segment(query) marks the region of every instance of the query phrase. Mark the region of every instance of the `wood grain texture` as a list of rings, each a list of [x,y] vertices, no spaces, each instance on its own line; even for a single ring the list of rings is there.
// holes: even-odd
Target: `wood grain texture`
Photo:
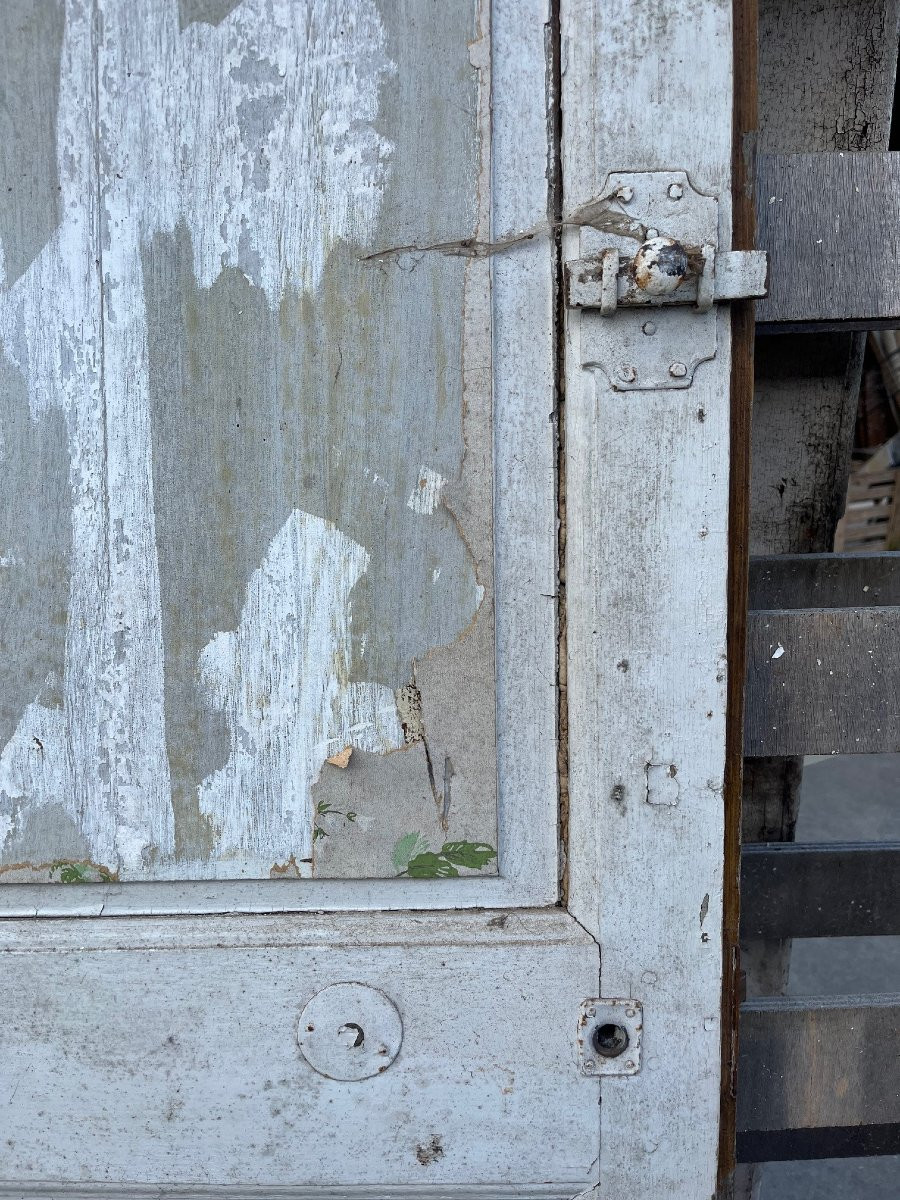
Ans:
[[[600,371],[584,370],[580,340],[585,316],[570,314],[566,346],[568,668],[570,773],[569,908],[602,945],[601,994],[639,996],[645,1005],[647,1059],[638,1077],[603,1081],[599,1192],[610,1200],[665,1195],[711,1195],[716,1187],[721,1057],[722,903],[730,355],[730,316],[718,315],[716,358],[698,367],[691,389],[616,393]],[[685,167],[695,188],[719,196],[720,245],[731,246],[732,40],[731,1],[698,5],[674,0],[580,0],[563,4],[563,173],[566,213],[600,199],[608,171]],[[566,260],[600,252],[603,236],[580,230],[565,235]],[[668,1051],[689,1031],[691,1055],[673,1057]]]
[[[889,136],[900,13],[899,0],[759,0],[760,73],[760,151],[786,152],[886,150]]]
[[[421,249],[362,262],[365,252],[445,241],[546,219],[544,51],[530,22],[502,50],[500,125],[515,109],[529,162],[492,159],[490,40],[485,6],[453,5],[414,21],[403,4],[351,6],[283,0],[146,4],[138,21],[123,0],[97,0],[93,5],[5,11],[9,52],[0,64],[18,121],[3,150],[20,185],[4,196],[0,227],[8,272],[0,309],[5,450],[2,579],[6,607],[0,689],[2,878],[7,882],[60,878],[59,863],[85,880],[395,876],[394,844],[414,830],[434,849],[455,839],[498,845],[495,669],[521,700],[500,711],[501,761],[522,857],[528,829],[540,826],[523,875],[555,879],[553,828],[532,819],[553,809],[553,438],[544,418],[553,398],[549,246],[533,246],[497,273],[501,352],[492,360],[491,264]],[[494,646],[494,487],[504,543],[505,628]],[[493,401],[502,441],[493,478]],[[514,344],[519,321],[526,322],[528,348]],[[346,770],[330,763],[352,750]]]
[[[750,561],[749,582],[749,605],[751,609],[850,608],[900,606],[900,552],[858,554],[809,554],[756,557]]]
[[[776,843],[745,846],[742,855],[741,877],[742,895],[742,931],[745,937],[774,938],[900,935],[900,893],[896,884],[900,876],[900,843],[841,843],[814,845]]]
[[[462,545],[449,517],[449,502],[472,546],[491,542],[491,473],[494,468],[495,519],[501,534],[495,569],[501,607],[495,655],[490,652],[490,622],[479,621],[445,653],[433,650],[417,661],[417,690],[446,697],[425,720],[436,740],[429,736],[436,786],[431,787],[424,743],[415,737],[403,753],[384,756],[354,751],[348,771],[325,765],[315,786],[315,801],[338,811],[319,823],[326,837],[316,838],[316,869],[321,876],[370,873],[375,854],[367,808],[388,797],[394,820],[425,833],[438,848],[444,837],[434,791],[443,805],[445,779],[452,781],[451,819],[465,821],[468,767],[489,764],[494,701],[491,671],[496,664],[498,749],[501,787],[499,849],[506,879],[484,880],[488,894],[465,887],[455,891],[449,881],[356,885],[338,880],[292,881],[289,857],[276,882],[182,883],[160,886],[97,884],[93,895],[77,884],[57,891],[55,899],[22,884],[3,901],[12,911],[183,911],[195,906],[205,911],[348,907],[438,907],[456,904],[547,903],[556,896],[555,762],[547,737],[554,724],[554,438],[546,417],[553,402],[551,264],[546,241],[493,263],[493,312],[485,264],[427,254],[362,269],[345,250],[333,264],[326,321],[338,344],[309,345],[303,373],[315,369],[335,418],[334,437],[348,437],[355,455],[371,454],[379,439],[364,412],[372,397],[350,395],[354,379],[372,378],[389,359],[403,384],[400,390],[386,386],[379,422],[401,421],[437,389],[450,444],[460,446],[459,431],[453,432],[452,397],[465,394],[464,469],[475,489],[447,484],[433,513],[423,511],[439,496],[436,485],[420,494],[419,483],[440,475],[408,462],[409,438],[384,437],[398,473],[411,473],[392,498],[384,478],[366,483],[385,503],[362,517],[377,532],[380,510],[389,537],[393,512],[416,538],[402,549],[405,572],[420,552],[435,559],[426,569],[425,592],[439,594],[446,571],[437,562],[442,546]],[[419,204],[424,192],[452,190],[461,171],[478,168],[477,211],[471,218],[501,230],[540,225],[547,215],[544,7],[538,3],[530,15],[495,5],[496,50],[481,29],[481,40],[467,47],[462,37],[456,42],[462,62],[457,72],[450,54],[438,73],[420,72],[414,63],[432,51],[437,34],[452,42],[452,27],[469,19],[461,10],[442,14],[439,29],[420,23],[398,50],[393,9],[385,33],[404,65],[402,88],[389,70],[382,96],[403,135],[385,167],[391,220],[371,235],[383,248],[399,230],[403,243],[420,239],[423,210],[439,233],[459,232],[452,204]],[[187,300],[183,313],[190,336],[178,334],[159,370],[173,386],[205,391],[203,422],[209,408],[222,416],[223,467],[243,493],[261,522],[268,523],[287,482],[326,488],[335,504],[353,507],[354,472],[341,474],[336,456],[312,464],[301,479],[287,449],[294,436],[309,458],[328,430],[310,440],[302,430],[280,428],[284,417],[300,419],[300,410],[276,412],[280,400],[267,391],[269,407],[255,417],[244,403],[244,424],[254,426],[245,437],[234,421],[229,427],[223,394],[234,402],[274,372],[288,389],[298,367],[273,350],[259,321],[266,304],[239,272],[226,273],[210,290],[194,286],[182,261]],[[226,503],[202,454],[202,437],[189,427],[191,416],[173,407],[167,388],[156,389],[166,415],[157,418],[155,473],[206,499],[181,517],[175,503],[168,504],[170,543],[185,557],[194,537],[183,536],[188,526],[202,532],[206,503]],[[427,145],[428,131],[408,115],[422,106],[412,93],[431,86],[436,114],[445,113],[454,95],[471,96],[483,117],[495,73],[491,130],[470,146],[474,126],[459,116],[454,134],[461,152],[434,157]],[[208,739],[190,739],[179,725],[171,736],[184,739],[182,796],[192,805],[190,779],[203,776],[205,759],[229,747],[219,736],[252,716],[241,713],[235,692],[223,689],[220,710],[202,714]],[[395,593],[392,601],[359,581],[351,594],[357,623],[374,598],[379,620],[401,605],[403,628],[413,635],[420,594],[406,573],[403,586],[386,577],[381,582]],[[157,240],[143,258],[159,329],[177,323],[163,299],[183,231]],[[232,657],[243,663],[253,638],[246,635],[260,604],[244,587],[244,605],[249,622],[241,632],[239,611],[232,615],[233,629],[204,651],[211,686]],[[372,302],[393,332],[380,342],[374,324],[366,334],[368,350],[356,344],[362,318],[348,311],[340,296],[340,278],[377,293]],[[434,342],[411,332],[416,322],[446,341],[454,328],[465,367],[460,377],[448,342],[442,350],[445,373],[432,380]],[[276,343],[290,343],[295,325],[304,339],[315,326],[312,301],[285,318]],[[266,464],[267,412],[276,426],[287,460],[274,477]],[[283,551],[296,543],[298,517],[283,528],[265,579],[278,578],[278,563],[288,570]],[[176,445],[165,433],[169,425],[184,429],[180,442],[197,450],[196,462],[186,476],[179,466]],[[351,634],[354,660],[375,654],[385,667],[394,650]],[[401,369],[396,365],[407,344],[395,335],[402,320],[421,356]],[[441,443],[441,428],[426,429],[418,419],[412,421],[419,437]],[[492,769],[487,790],[478,794],[477,806],[487,813],[496,772]],[[253,550],[238,538],[233,552],[249,566]],[[462,329],[446,305],[464,297]],[[239,774],[216,777],[236,797]],[[490,554],[478,569],[482,587],[490,583]],[[178,675],[190,694],[194,677],[185,665]],[[217,596],[208,588],[206,597],[227,608],[227,587]],[[255,355],[265,362],[265,370],[247,378]],[[498,436],[492,462],[490,429],[493,411]],[[459,749],[449,755],[434,750],[452,739]],[[445,622],[447,610],[429,601],[432,613]],[[177,625],[185,617],[171,604],[168,618]],[[210,363],[209,349],[214,343],[224,361]],[[353,811],[361,818],[351,825],[340,815]],[[327,483],[336,470],[342,479],[339,489]],[[184,560],[177,569],[184,576],[195,564]],[[237,290],[223,309],[226,285]],[[349,327],[342,333],[330,318],[335,315]],[[443,280],[435,301],[431,289],[438,276]],[[488,587],[479,612],[491,608]],[[259,568],[247,578],[264,584]],[[48,822],[42,822],[37,834],[46,839]],[[487,186],[487,164],[491,163],[493,187]],[[222,585],[230,568],[215,572]],[[34,678],[47,672],[38,660]],[[260,478],[260,488],[248,488],[252,478]],[[467,549],[458,565],[466,572]],[[165,872],[157,862],[154,877]],[[471,686],[477,677],[486,687]]]
[[[756,340],[756,385],[752,429],[751,554],[830,552],[846,492],[864,346],[862,335],[842,334],[788,334]],[[900,16],[900,0],[759,0],[759,154],[887,150],[896,68],[896,38]],[[789,760],[753,760],[744,793],[743,834],[745,840],[768,840],[772,828],[793,829],[803,764]],[[770,993],[781,989],[787,980],[788,948],[744,945],[741,956],[749,985]],[[774,810],[785,803],[783,820]]]
[[[765,327],[860,329],[895,326],[900,320],[900,282],[895,268],[900,252],[900,154],[835,153],[831,154],[761,154],[757,160],[756,201],[759,245],[769,253],[769,291],[757,308],[757,320]]]
[[[862,608],[858,609],[806,609],[751,612],[749,622],[745,754],[764,756],[893,752],[900,750],[900,672],[897,655],[900,644],[900,608]]]
[[[900,1122],[900,1097],[896,1085],[896,1049],[900,1032],[900,996],[886,994],[875,996],[762,999],[742,1005],[741,1086],[738,1109],[740,1131],[855,1126]]]
[[[124,1181],[134,1187],[201,1189],[219,1183],[254,1189],[352,1185],[382,1196],[401,1184],[413,1195],[431,1196],[439,1185],[495,1184],[501,1189],[553,1184],[552,1196],[573,1196],[589,1186],[598,1152],[598,1081],[577,1071],[575,1039],[579,999],[595,993],[598,947],[565,912],[550,910],[522,915],[508,913],[204,918],[167,921],[0,922],[5,1038],[18,1048],[1,1065],[3,1095],[18,1094],[5,1113],[0,1177],[32,1186]],[[297,1048],[297,1021],[309,997],[336,980],[361,980],[389,995],[403,1017],[401,1053],[383,1073],[363,1082],[341,1083],[313,1072]],[[542,1136],[533,1137],[537,1113]]]
[[[730,670],[727,681],[724,792],[722,1050],[722,1082],[718,1182],[721,1190],[735,1168],[738,1024],[741,989],[739,941],[741,811],[743,788],[744,679],[741,670]],[[755,302],[747,300],[731,304],[732,350],[730,434],[728,612],[727,655],[731,664],[745,662],[750,521],[751,427],[754,387]],[[754,198],[755,146],[758,117],[758,0],[734,0],[733,13],[734,102],[732,160],[733,248],[748,251],[756,247]]]

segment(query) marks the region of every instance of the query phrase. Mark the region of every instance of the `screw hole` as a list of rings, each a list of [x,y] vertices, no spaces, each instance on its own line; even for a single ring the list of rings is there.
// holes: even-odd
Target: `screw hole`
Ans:
[[[629,1035],[623,1026],[612,1023],[606,1023],[595,1028],[592,1037],[593,1045],[599,1054],[607,1058],[615,1058],[622,1054],[629,1044]]]
[[[361,1026],[352,1022],[348,1022],[341,1026],[338,1032],[345,1044],[353,1048],[357,1048],[363,1045],[365,1035]],[[348,1039],[352,1037],[352,1041]]]

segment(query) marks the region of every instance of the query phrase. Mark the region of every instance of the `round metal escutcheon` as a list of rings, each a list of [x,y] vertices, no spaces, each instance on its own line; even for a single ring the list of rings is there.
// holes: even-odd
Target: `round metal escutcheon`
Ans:
[[[402,1042],[403,1030],[400,1014],[393,1002],[379,989],[357,982],[343,982],[327,986],[313,996],[302,1010],[298,1027],[298,1041],[302,1054],[312,1068],[327,1078],[343,1081],[358,1081],[383,1073],[396,1058]]]

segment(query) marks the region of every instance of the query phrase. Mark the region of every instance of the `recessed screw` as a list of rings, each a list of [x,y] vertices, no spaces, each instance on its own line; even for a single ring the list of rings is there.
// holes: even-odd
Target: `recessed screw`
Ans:
[[[635,1064],[633,1060],[626,1060],[624,1065],[626,1069],[634,1069]]]
[[[627,1017],[632,1018],[636,1015],[634,1008],[629,1007],[625,1010]]]
[[[669,187],[667,193],[669,198],[673,200],[680,200],[683,196],[684,192],[681,184],[677,182],[673,182]]]
[[[674,378],[681,378],[685,377],[687,373],[687,369],[686,365],[680,362],[673,362],[669,368],[669,374]]]
[[[596,1064],[593,1059],[587,1059],[584,1064],[585,1069],[589,1071],[594,1069]]]
[[[648,321],[643,324],[642,329],[643,333],[648,336],[652,336],[657,332],[657,327],[653,321]]]
[[[635,381],[637,376],[636,368],[629,364],[624,364],[619,368],[618,373],[619,377],[622,381],[630,383]]]
[[[625,203],[629,203],[633,198],[634,195],[633,188],[627,185],[623,185],[617,189],[615,194],[617,199]]]
[[[649,227],[646,230],[646,236],[647,240],[651,240],[657,238],[659,235],[659,230],[655,228]]]

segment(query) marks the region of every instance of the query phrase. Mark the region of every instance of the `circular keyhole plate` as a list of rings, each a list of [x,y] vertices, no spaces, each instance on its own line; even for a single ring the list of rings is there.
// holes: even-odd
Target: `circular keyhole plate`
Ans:
[[[312,997],[302,1010],[298,1025],[298,1042],[304,1058],[319,1073],[331,1079],[343,1081],[358,1081],[380,1074],[395,1060],[402,1042],[403,1030],[400,1014],[393,1002],[379,989],[357,982],[343,982],[327,986]]]

